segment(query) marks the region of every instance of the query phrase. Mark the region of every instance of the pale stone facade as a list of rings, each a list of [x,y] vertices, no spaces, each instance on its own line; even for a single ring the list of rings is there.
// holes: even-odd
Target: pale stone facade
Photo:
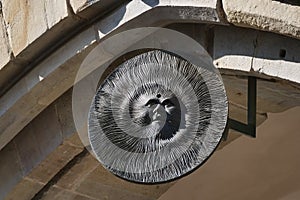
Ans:
[[[1,163],[8,163],[0,166],[0,173],[4,181],[0,182],[0,200],[11,191],[7,198],[14,199],[21,193],[25,199],[29,199],[44,187],[70,161],[83,151],[83,145],[77,139],[71,113],[71,98],[67,92],[73,85],[78,68],[85,57],[94,47],[112,34],[131,28],[147,26],[167,27],[187,34],[203,45],[214,59],[214,64],[220,69],[227,91],[230,104],[230,116],[241,121],[246,121],[246,77],[250,75],[258,77],[258,107],[257,111],[258,125],[264,122],[269,112],[281,112],[300,105],[300,31],[300,7],[269,0],[242,1],[220,0],[165,0],[99,1],[76,0],[46,1],[0,0],[0,23],[0,135]],[[122,199],[157,199],[170,185],[145,187],[128,184],[106,174],[90,156],[83,156],[83,160],[88,160],[91,164],[80,163],[84,169],[82,174],[88,178],[74,181],[74,185],[69,185],[72,179],[54,183],[55,187],[51,187],[50,192],[60,192],[56,199],[62,199],[66,197],[82,199],[98,199],[95,190],[80,189],[79,184],[90,184],[83,181],[97,183],[93,176],[105,178],[106,184],[103,190],[107,192],[107,198],[120,198],[121,190],[129,190]],[[232,133],[227,142],[222,143],[221,147],[239,136]],[[115,191],[110,188],[120,187]]]

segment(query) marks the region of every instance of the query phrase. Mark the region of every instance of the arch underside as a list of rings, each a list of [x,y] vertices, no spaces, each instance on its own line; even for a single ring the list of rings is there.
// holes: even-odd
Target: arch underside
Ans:
[[[258,26],[244,25],[248,20],[242,21],[238,18],[245,19],[237,14],[234,19],[230,7],[230,3],[223,2],[225,9],[221,7],[220,2],[205,3],[195,6],[192,0],[185,3],[174,0],[172,1],[135,1],[125,2],[95,21],[87,20],[95,17],[101,7],[99,3],[95,3],[95,7],[91,5],[86,5],[74,10],[72,14],[81,18],[81,29],[67,27],[71,37],[65,39],[63,43],[41,56],[40,60],[35,63],[29,60],[37,57],[26,58],[34,48],[38,50],[33,54],[40,55],[41,50],[51,45],[61,37],[57,31],[51,32],[58,35],[48,45],[42,35],[20,54],[12,53],[17,60],[8,62],[0,71],[1,77],[16,77],[14,84],[6,87],[7,82],[3,82],[3,87],[7,89],[2,93],[0,105],[0,146],[1,152],[12,147],[12,143],[16,144],[17,148],[21,147],[21,141],[30,134],[33,139],[36,133],[29,133],[28,129],[32,128],[32,132],[40,132],[47,128],[39,125],[45,118],[55,122],[52,132],[45,132],[45,136],[54,132],[60,135],[47,145],[53,145],[44,151],[39,152],[35,162],[29,164],[24,162],[21,154],[20,168],[22,168],[18,180],[27,175],[31,169],[40,162],[59,145],[63,143],[76,131],[72,120],[70,92],[72,89],[77,71],[85,57],[100,43],[112,35],[127,29],[146,26],[164,27],[181,32],[191,37],[201,44],[209,53],[214,63],[219,69],[226,88],[229,104],[229,117],[246,123],[247,101],[247,77],[250,75],[258,78],[257,125],[262,124],[267,118],[267,113],[278,113],[300,105],[300,59],[299,55],[300,49],[299,35],[293,33],[289,34],[273,29],[262,28]],[[232,130],[227,141],[220,144],[220,149],[238,137]],[[28,66],[28,62],[33,64],[29,70],[21,73],[19,69]],[[14,72],[14,67],[8,68],[17,62],[22,64]],[[78,150],[76,146],[76,152],[83,150],[81,145]],[[227,22],[223,15],[229,15]],[[43,136],[42,142],[48,138]],[[20,62],[25,57],[26,62]],[[62,24],[56,27],[63,28]],[[54,29],[50,29],[46,35]],[[39,150],[41,147],[34,146]]]

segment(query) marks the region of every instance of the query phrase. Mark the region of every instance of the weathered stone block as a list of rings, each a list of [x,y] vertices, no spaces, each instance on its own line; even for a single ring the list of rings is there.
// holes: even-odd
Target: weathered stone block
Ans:
[[[95,46],[96,39],[94,30],[91,28],[80,34],[49,57],[43,62],[31,71],[3,96],[1,97],[0,108],[0,149],[2,148],[38,114],[74,84],[74,80],[78,69],[82,61]],[[44,78],[41,82],[40,77]]]
[[[89,154],[82,158],[79,163],[78,163],[70,169],[69,170],[57,183],[56,185],[61,188],[63,188],[69,190],[76,190],[88,175],[97,168],[100,164],[93,156]]]
[[[53,106],[51,106],[46,109],[23,130],[15,139],[16,144],[20,154],[20,158],[24,169],[24,174],[27,174],[40,162],[60,144],[62,143],[62,137],[61,130],[55,110]]]
[[[13,187],[16,184],[22,179],[23,174],[18,153],[18,151],[16,150],[14,142],[11,142],[3,148],[0,152],[0,178],[1,176],[0,183],[0,199],[4,199],[6,195]]]
[[[3,17],[0,10],[0,59],[0,70],[10,61],[11,49],[9,43],[8,37],[7,36],[7,32],[5,24]]]
[[[141,195],[141,199],[149,198],[154,199],[158,197],[168,189],[173,184],[151,185],[143,185],[131,183],[116,177],[108,171],[104,169],[96,159],[89,154],[89,155],[85,157],[77,164],[73,167],[58,181],[56,185],[69,191],[75,190],[80,191],[84,194],[93,196],[95,198],[101,198],[101,192],[96,197],[97,188],[91,187],[91,189],[87,188],[87,184],[92,184],[93,181],[101,183],[99,189],[104,191],[104,193],[108,193],[110,191],[119,193],[118,195],[129,193],[133,195]],[[116,194],[111,194],[107,196],[109,197],[116,196]],[[114,191],[110,188],[117,189]],[[101,187],[103,183],[104,187]]]
[[[260,76],[267,75],[267,76],[291,81],[296,83],[300,83],[300,57],[298,53],[300,50],[300,42],[299,40],[276,34],[252,30],[243,28],[229,27],[215,27],[214,50],[214,64],[220,69],[227,69],[248,72],[256,72],[256,75]]]
[[[44,160],[27,176],[32,179],[46,184],[52,177],[56,174],[71,160],[78,154],[83,150],[83,149],[66,144],[63,144],[58,147]]]
[[[188,23],[198,22],[215,23],[224,23],[222,18],[218,12],[216,0],[211,1],[203,0],[186,0],[188,1],[174,0],[148,1],[132,0],[134,1],[127,2],[125,1],[123,5],[120,6],[112,12],[105,16],[96,26],[99,34],[99,38],[103,37],[107,34],[117,29],[121,31],[139,27],[148,27],[146,26],[162,27],[172,23],[179,23],[183,22]]]
[[[265,33],[258,36],[257,41],[257,46],[255,52],[253,63],[253,67],[254,71],[270,76],[288,80],[293,82],[300,83],[300,40],[295,39],[286,37],[277,34]]]
[[[205,49],[207,52],[210,48],[208,42],[209,42],[211,37],[213,37],[209,31],[208,27],[202,24],[188,24],[176,23],[168,26],[166,28],[174,30],[182,33],[192,38],[202,45]]]
[[[77,134],[77,133],[73,118],[72,103],[72,89],[70,89],[65,93],[56,101],[54,103],[57,113],[59,120],[60,125],[62,130],[63,138],[66,139],[73,135],[73,134]]]
[[[85,8],[88,7],[89,3],[89,1],[87,0],[70,0],[70,4],[75,14],[76,13],[77,13],[81,11]]]
[[[65,0],[59,1],[52,1],[48,0],[46,1],[30,0],[26,1],[20,0],[2,0],[3,8],[3,14],[5,23],[7,26],[8,35],[11,46],[11,50],[16,58],[16,61],[22,65],[22,69],[17,71],[9,70],[14,72],[14,75],[24,71],[24,65],[26,65],[26,69],[33,67],[28,64],[33,63],[41,56],[41,51],[45,54],[49,53],[48,51],[62,39],[72,29],[78,25],[80,20],[68,16],[67,2]],[[7,80],[5,84],[9,83]]]
[[[22,168],[25,175],[29,173],[33,168],[36,165],[44,158],[45,158],[45,155],[43,156],[39,148],[39,145],[36,140],[33,127],[30,123],[29,125],[24,128],[17,136],[13,141],[15,141],[18,150],[20,155],[20,160],[22,164]]]
[[[49,105],[39,116],[32,121],[32,125],[34,129],[36,137],[36,138],[40,144],[41,143],[44,147],[47,146],[45,145],[51,143],[51,145],[60,144],[62,143],[61,136],[62,136],[61,131],[56,113],[56,111],[53,105]],[[52,141],[56,141],[53,144]],[[45,150],[48,148],[43,148]]]
[[[214,48],[214,53],[213,57],[215,66],[222,69],[222,68],[236,70],[245,71],[249,72],[251,70],[252,62],[252,57],[254,54],[254,47],[257,36],[257,32],[253,30],[244,29],[231,27],[220,27],[215,27]]]
[[[44,11],[45,11],[44,2],[37,0],[30,0],[26,1],[20,0],[3,0],[2,2],[4,19],[8,27],[10,40],[12,45],[12,49],[15,55],[18,55],[27,45],[31,43],[40,36],[47,30],[47,23]]]
[[[5,200],[14,200],[18,199],[19,200],[23,200],[32,199],[34,196],[44,185],[38,182],[25,178],[19,182],[13,189],[4,199]]]
[[[49,191],[47,191],[43,197],[43,200],[63,200],[67,199],[71,200],[92,200],[92,198],[90,198],[87,196],[83,196],[77,193],[77,194],[70,191],[65,190],[54,186],[49,189]]]
[[[62,20],[68,17],[68,11],[67,4],[67,0],[61,0],[57,1],[49,0],[45,0],[45,5],[44,3],[45,9],[45,15],[47,20],[47,24],[48,28],[50,28],[57,24]]]
[[[170,187],[171,187],[172,183],[157,185],[144,185],[132,183],[119,178],[115,176],[101,166],[99,166],[86,177],[79,186],[76,191],[92,196],[95,198],[101,198],[101,195],[105,195],[110,199],[156,199],[162,194]]]
[[[224,10],[227,16],[227,20],[232,23],[238,26],[245,26],[279,33],[295,37],[300,39],[300,7],[281,3],[277,1],[265,0],[259,0],[245,1],[241,2],[240,0],[222,0]]]
[[[144,196],[139,195],[123,189],[114,187],[107,185],[106,185],[100,181],[99,180],[99,176],[95,176],[95,174],[90,174],[80,185],[76,192],[93,197],[95,199],[110,199],[129,200],[127,199],[136,200],[152,200],[156,199],[156,198]]]
[[[76,133],[75,133],[68,138],[63,141],[67,143],[68,143],[73,146],[80,147],[80,148],[84,147],[84,146],[78,134]]]

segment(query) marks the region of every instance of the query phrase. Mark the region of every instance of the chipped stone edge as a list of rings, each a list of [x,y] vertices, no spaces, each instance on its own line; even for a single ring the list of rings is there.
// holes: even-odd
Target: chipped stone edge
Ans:
[[[229,11],[227,14],[227,18],[228,22],[233,24],[237,26],[256,29],[271,32],[277,33],[298,39],[300,39],[300,27],[295,26],[291,24],[286,23],[280,19],[271,18],[264,16],[248,13],[247,13],[240,11]]]

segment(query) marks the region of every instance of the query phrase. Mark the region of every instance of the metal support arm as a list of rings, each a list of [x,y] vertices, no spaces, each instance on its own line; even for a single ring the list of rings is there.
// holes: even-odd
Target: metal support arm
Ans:
[[[248,100],[247,105],[248,103],[247,120],[248,124],[245,124],[241,122],[229,118],[229,123],[228,121],[229,128],[240,132],[252,137],[256,138],[256,113],[257,101],[256,103],[257,97],[257,82],[256,77],[253,77],[249,76],[248,79]]]

